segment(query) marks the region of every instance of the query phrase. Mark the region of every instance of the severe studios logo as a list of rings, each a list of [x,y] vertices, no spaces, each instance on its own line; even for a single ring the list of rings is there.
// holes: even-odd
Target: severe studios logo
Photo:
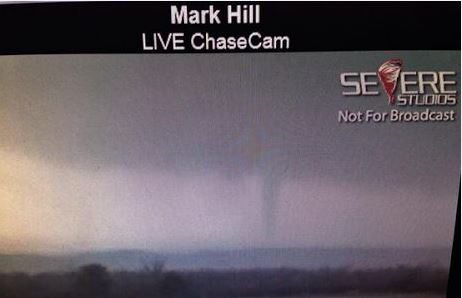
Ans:
[[[379,95],[379,82],[385,92],[388,96],[389,105],[408,106],[452,106],[456,104],[456,83],[455,81],[456,71],[403,71],[403,61],[398,58],[393,58],[386,61],[378,67],[377,72],[351,72],[341,73],[340,77],[341,85],[347,89],[341,93],[346,96],[374,96]],[[397,89],[399,89],[399,95],[395,95]]]
[[[373,110],[357,111],[353,112],[348,110],[339,111],[338,121],[351,123],[366,122],[416,122],[451,121],[455,120],[455,110],[434,110],[435,107],[451,107],[457,104],[456,72],[446,70],[404,71],[403,66],[403,60],[399,58],[393,58],[385,61],[378,67],[376,72],[346,72],[340,74],[340,82],[344,89],[341,93],[345,96],[355,97],[362,96],[378,96],[382,89],[387,96],[389,105],[394,105],[404,107],[425,107],[425,111],[406,111],[395,109],[384,112],[377,112]]]

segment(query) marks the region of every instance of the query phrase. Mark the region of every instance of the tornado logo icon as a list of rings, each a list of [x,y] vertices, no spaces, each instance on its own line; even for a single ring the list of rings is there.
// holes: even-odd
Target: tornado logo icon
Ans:
[[[389,100],[389,104],[395,104],[395,98],[394,94],[402,66],[402,60],[397,58],[393,58],[386,61],[378,68],[378,76],[383,88],[387,94]]]

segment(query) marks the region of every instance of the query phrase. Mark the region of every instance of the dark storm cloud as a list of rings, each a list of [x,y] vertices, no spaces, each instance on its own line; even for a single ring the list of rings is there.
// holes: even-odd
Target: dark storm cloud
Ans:
[[[344,98],[339,81],[339,73],[347,71],[374,71],[386,58],[398,56],[405,61],[404,67],[411,70],[455,70],[460,68],[459,53],[397,52],[390,53],[319,53],[211,55],[106,55],[1,57],[0,80],[3,86],[0,90],[0,151],[16,153],[61,169],[68,168],[93,173],[127,170],[137,198],[147,206],[149,196],[142,191],[152,183],[132,173],[160,172],[169,174],[171,184],[165,192],[174,198],[173,187],[199,175],[217,175],[228,181],[239,181],[253,175],[261,178],[261,192],[252,196],[261,195],[267,235],[272,234],[277,216],[276,210],[284,203],[294,204],[306,201],[302,208],[308,215],[299,222],[319,219],[336,205],[340,209],[328,219],[341,218],[340,214],[351,206],[368,206],[385,214],[409,198],[416,210],[430,210],[434,199],[443,205],[445,214],[453,210],[459,173],[460,123],[383,124],[349,125],[337,123],[337,110],[342,109],[375,109],[380,111],[389,109],[386,96],[355,98]],[[362,221],[379,225],[371,212]],[[293,185],[282,200],[283,185]],[[202,194],[206,204],[218,198]],[[319,234],[312,232],[318,244],[324,243]],[[330,237],[344,240],[348,232]],[[307,198],[300,191],[303,187],[312,196]],[[283,218],[278,220],[287,226],[294,225]],[[373,239],[372,233],[366,232],[363,237]],[[297,233],[297,243],[306,244]],[[435,243],[437,237],[431,236],[427,242]],[[232,195],[222,195],[228,200],[234,200]],[[413,212],[410,206],[403,218]],[[309,207],[317,206],[318,214]],[[225,186],[234,191],[235,186]],[[359,213],[351,209],[351,214]],[[399,243],[407,242],[400,238]]]
[[[3,131],[2,146],[57,163],[74,163],[96,168],[109,166],[163,168],[173,171],[192,171],[214,169],[225,175],[232,175],[267,167],[274,163],[287,169],[286,175],[324,175],[341,179],[351,179],[359,183],[387,182],[391,185],[409,184],[424,187],[448,187],[443,176],[427,174],[446,172],[451,162],[446,156],[457,156],[459,140],[457,123],[430,125],[426,124],[388,125],[339,125],[336,120],[337,109],[355,107],[386,108],[386,102],[382,98],[348,99],[342,97],[338,80],[339,72],[351,70],[374,70],[377,64],[389,56],[385,54],[369,55],[368,60],[357,61],[352,54],[338,55],[269,54],[265,55],[222,55],[121,56],[94,56],[26,57],[19,59],[7,60],[0,74],[6,88],[2,88],[2,108],[7,114],[7,129]],[[447,61],[428,60],[425,53],[400,55],[409,67],[456,69],[450,54],[443,54]]]

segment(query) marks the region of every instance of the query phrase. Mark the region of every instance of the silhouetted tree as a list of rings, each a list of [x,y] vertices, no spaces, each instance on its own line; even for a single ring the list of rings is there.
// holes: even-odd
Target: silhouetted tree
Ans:
[[[143,267],[142,271],[150,275],[154,275],[159,276],[161,275],[164,269],[165,265],[165,261],[161,260],[156,260],[147,265],[145,264]]]
[[[106,268],[99,264],[91,264],[80,267],[77,273],[75,287],[76,292],[85,297],[104,297],[108,295],[109,290],[111,282],[110,276]]]

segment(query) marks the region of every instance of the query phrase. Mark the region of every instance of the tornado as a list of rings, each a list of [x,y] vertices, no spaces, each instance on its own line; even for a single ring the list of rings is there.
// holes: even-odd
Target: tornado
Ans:
[[[262,177],[262,201],[263,207],[262,214],[266,240],[271,241],[274,237],[277,221],[277,212],[279,207],[280,193],[281,185],[286,175],[287,167],[286,161],[283,154],[277,150],[268,150],[262,157],[261,163]]]
[[[262,192],[263,200],[263,215],[266,239],[269,240],[273,237],[276,223],[277,200],[279,196],[280,182],[280,178],[275,175],[271,173],[266,173],[263,178],[263,188]]]
[[[274,238],[277,222],[277,217],[281,185],[286,176],[288,165],[288,156],[286,150],[280,146],[282,144],[274,142],[273,135],[258,122],[251,125],[247,133],[240,134],[239,138],[235,144],[240,146],[236,147],[239,150],[247,149],[251,154],[252,163],[255,167],[256,172],[261,179],[261,232],[266,242],[270,243]],[[245,154],[245,151],[240,153]]]

